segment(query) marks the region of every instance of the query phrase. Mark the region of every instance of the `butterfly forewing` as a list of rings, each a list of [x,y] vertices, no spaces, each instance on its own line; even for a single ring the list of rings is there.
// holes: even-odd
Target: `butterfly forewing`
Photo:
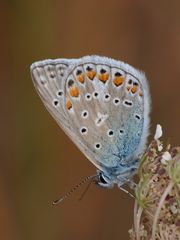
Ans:
[[[115,168],[121,172],[123,165],[129,167],[142,151],[147,138],[149,121],[148,117],[149,111],[149,96],[147,83],[144,75],[140,72],[128,65],[108,58],[95,56],[88,56],[80,59],[66,60],[67,59],[52,60],[48,60],[36,63],[32,65],[31,70],[35,86],[45,105],[63,130],[68,134],[71,139],[87,157],[92,162],[101,170]]]
[[[46,60],[37,62],[31,65],[31,73],[34,85],[43,102],[48,110],[63,129],[68,127],[68,124],[66,116],[66,111],[64,108],[64,97],[65,93],[64,91],[65,87],[64,82],[64,76],[67,69],[70,65],[70,61],[63,59],[61,61],[55,60]]]

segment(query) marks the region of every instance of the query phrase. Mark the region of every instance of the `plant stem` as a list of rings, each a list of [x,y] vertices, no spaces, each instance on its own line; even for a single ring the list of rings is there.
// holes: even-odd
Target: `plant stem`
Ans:
[[[156,229],[159,215],[160,213],[160,211],[167,196],[173,187],[174,185],[173,181],[170,181],[170,182],[164,192],[161,197],[156,211],[154,217],[152,229],[152,240],[155,240]]]

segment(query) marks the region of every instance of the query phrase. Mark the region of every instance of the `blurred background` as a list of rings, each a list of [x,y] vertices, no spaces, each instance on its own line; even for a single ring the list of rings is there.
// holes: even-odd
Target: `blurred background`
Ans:
[[[116,188],[107,191],[93,186],[82,201],[77,201],[85,186],[80,189],[60,205],[53,207],[52,201],[70,189],[75,184],[79,182],[85,177],[95,173],[95,168],[71,142],[54,121],[43,105],[33,86],[29,71],[30,64],[35,61],[50,58],[74,58],[90,54],[104,55],[127,62],[135,67],[145,71],[150,84],[152,99],[151,128],[151,140],[157,123],[162,124],[164,132],[164,143],[170,141],[172,145],[178,145],[180,141],[179,133],[180,109],[180,0],[168,1],[162,0],[156,1],[130,0],[92,1],[78,0],[25,0],[1,0],[0,7],[0,76],[1,86],[0,90],[1,98],[1,135],[0,142],[1,146],[0,169],[0,239],[7,240],[50,240],[63,240],[76,239],[80,240],[105,239],[128,239],[128,229],[132,226],[134,201],[126,194]]]

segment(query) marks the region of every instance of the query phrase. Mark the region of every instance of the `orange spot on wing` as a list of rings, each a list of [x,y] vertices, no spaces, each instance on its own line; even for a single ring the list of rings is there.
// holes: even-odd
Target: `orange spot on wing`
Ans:
[[[142,90],[140,93],[139,91],[139,96],[142,97],[143,95]]]
[[[98,76],[99,80],[103,82],[104,83],[108,80],[109,76],[110,75],[106,73],[102,73],[104,74],[101,74]]]
[[[132,87],[128,86],[127,87],[127,91],[130,91],[130,88]]]
[[[118,77],[115,77],[113,81],[113,82],[117,87],[121,85],[124,81],[124,77],[122,76]]]
[[[93,80],[96,74],[96,72],[94,71],[89,71],[88,70],[87,75],[90,80]]]
[[[79,95],[79,90],[76,86],[72,86],[69,91],[70,95],[73,97],[78,97]]]
[[[69,98],[66,103],[66,106],[69,111],[72,107],[72,104]]]
[[[80,83],[84,83],[84,75],[82,74],[77,77],[77,78]]]
[[[131,91],[134,95],[137,91],[137,86],[133,86],[131,89]]]

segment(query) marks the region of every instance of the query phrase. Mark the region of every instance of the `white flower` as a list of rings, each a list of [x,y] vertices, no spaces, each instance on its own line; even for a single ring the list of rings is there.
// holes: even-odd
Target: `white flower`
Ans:
[[[167,151],[163,153],[165,154],[162,155],[161,163],[165,165],[166,165],[168,161],[172,159],[171,154]]]
[[[163,149],[163,144],[161,143],[159,144],[158,145],[158,150],[160,153]]]
[[[162,135],[163,134],[161,125],[159,124],[157,124],[156,129],[156,131],[154,137],[155,140],[158,140]]]

